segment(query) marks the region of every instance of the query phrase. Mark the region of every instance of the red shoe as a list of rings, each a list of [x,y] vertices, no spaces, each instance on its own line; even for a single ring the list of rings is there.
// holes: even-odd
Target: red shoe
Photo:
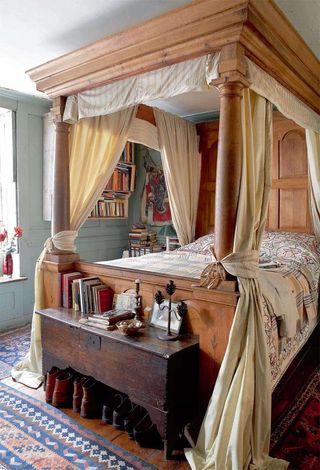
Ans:
[[[80,412],[83,395],[83,386],[84,382],[89,378],[85,376],[79,376],[74,380],[73,385],[73,411],[78,412]]]
[[[67,370],[63,371],[60,371],[56,377],[54,391],[52,397],[52,405],[56,407],[68,407],[72,405],[73,388],[74,374]]]
[[[83,395],[80,412],[81,417],[86,418],[95,418],[101,416],[102,402],[102,394],[104,386],[102,384],[91,377],[89,377],[83,384],[82,389],[83,387]]]
[[[45,399],[47,403],[51,403],[52,402],[52,398],[55,386],[56,377],[60,371],[60,369],[56,367],[52,367],[50,371],[46,373],[45,386]]]

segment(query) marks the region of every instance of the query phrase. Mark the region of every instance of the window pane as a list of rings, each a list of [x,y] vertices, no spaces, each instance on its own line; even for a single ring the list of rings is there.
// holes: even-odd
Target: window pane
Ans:
[[[17,223],[16,198],[16,186],[14,174],[13,127],[13,112],[4,108],[0,108],[0,219],[3,225],[7,228],[8,232],[12,232],[13,228]]]

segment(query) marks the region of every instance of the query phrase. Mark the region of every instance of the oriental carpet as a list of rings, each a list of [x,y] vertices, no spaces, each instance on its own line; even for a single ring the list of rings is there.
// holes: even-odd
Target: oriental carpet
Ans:
[[[286,413],[279,421],[274,429],[271,438],[271,455],[286,460],[290,462],[289,470],[320,470],[320,368],[317,368],[311,375],[307,383],[298,394],[290,409]]]
[[[89,470],[107,469],[122,470],[156,470],[156,467],[144,462],[139,458],[115,445],[98,434],[94,433],[67,416],[61,411],[0,382],[0,465],[7,469],[42,470],[49,470],[53,469],[68,470],[84,469]]]
[[[4,332],[0,332],[0,379],[4,379],[5,377],[9,377],[11,373],[12,366],[25,356],[29,349],[30,344],[30,340],[31,324],[15,329]]]

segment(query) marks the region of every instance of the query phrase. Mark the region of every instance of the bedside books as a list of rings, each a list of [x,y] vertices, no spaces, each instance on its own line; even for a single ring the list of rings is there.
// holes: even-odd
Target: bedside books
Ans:
[[[112,308],[113,294],[113,290],[101,282],[99,278],[95,276],[87,277],[83,277],[73,280],[72,285],[72,303],[70,306],[76,310],[80,310],[85,316],[91,313],[101,313],[111,309]]]
[[[87,318],[83,318],[79,320],[80,323],[85,325],[107,330],[111,330],[115,328],[115,324],[119,321],[130,319],[134,318],[135,314],[131,311],[119,309],[114,309],[109,311],[102,314],[95,314]]]

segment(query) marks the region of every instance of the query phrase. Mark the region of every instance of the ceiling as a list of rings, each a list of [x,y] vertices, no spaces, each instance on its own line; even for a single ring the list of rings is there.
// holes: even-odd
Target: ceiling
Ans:
[[[0,86],[32,94],[39,94],[30,78],[25,74],[26,70],[108,35],[125,29],[138,23],[190,2],[190,0],[57,0],[7,0],[0,0],[1,13],[0,18]],[[315,54],[320,58],[320,0],[275,0]],[[217,91],[201,93],[192,93],[165,100],[159,100],[154,104],[169,111],[183,116],[209,112],[218,108]]]

